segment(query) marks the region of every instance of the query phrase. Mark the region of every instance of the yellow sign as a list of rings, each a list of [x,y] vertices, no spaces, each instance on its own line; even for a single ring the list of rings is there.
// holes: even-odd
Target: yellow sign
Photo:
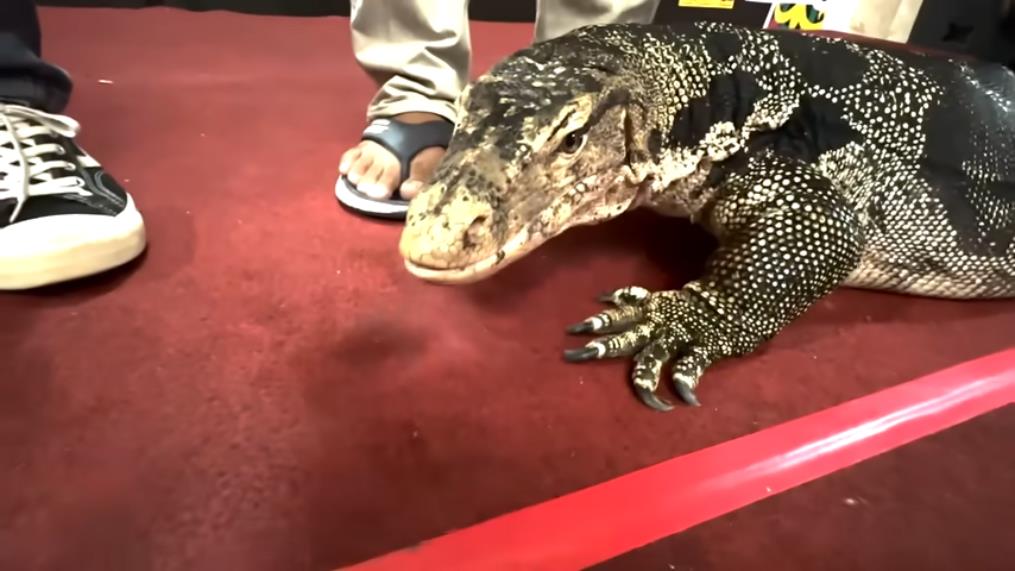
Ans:
[[[678,7],[693,8],[707,8],[728,9],[732,9],[734,4],[734,0],[678,0]]]
[[[803,2],[773,4],[768,12],[768,20],[764,27],[775,28],[782,28],[811,30],[824,28],[825,13],[811,5]]]
[[[778,4],[773,6],[771,18],[775,25],[770,27],[806,30],[822,30],[826,13],[808,4],[796,3],[798,4]]]

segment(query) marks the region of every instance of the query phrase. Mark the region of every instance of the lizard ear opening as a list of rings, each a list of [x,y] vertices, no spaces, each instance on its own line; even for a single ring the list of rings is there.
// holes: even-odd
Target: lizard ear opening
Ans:
[[[624,115],[623,120],[624,134],[623,141],[625,149],[624,164],[633,167],[636,162],[647,162],[649,154],[649,143],[645,138],[645,110],[641,105],[629,104],[624,107]]]

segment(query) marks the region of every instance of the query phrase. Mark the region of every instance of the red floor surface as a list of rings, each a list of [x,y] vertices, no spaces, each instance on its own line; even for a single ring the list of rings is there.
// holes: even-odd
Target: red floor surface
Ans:
[[[855,570],[944,570],[1009,571],[1015,558],[1015,494],[1015,455],[1011,454],[1015,422],[1015,407],[1008,406],[861,464],[706,523],[678,535],[591,568],[595,571],[666,570],[763,570],[780,569],[836,571]]]
[[[458,568],[474,571],[583,569],[679,534],[709,521],[858,464],[1015,403],[1015,348],[981,358],[732,440],[680,456],[579,491],[507,514],[351,567],[350,571],[393,571]],[[1011,531],[1006,521],[989,523],[1003,535]],[[791,522],[807,524],[809,520],[790,513]],[[1009,494],[1012,487],[1003,487],[1000,493]],[[1002,469],[1002,478],[1015,476]]]
[[[406,275],[396,255],[397,226],[358,219],[337,208],[331,193],[338,156],[358,136],[372,88],[351,57],[344,19],[301,20],[208,13],[51,9],[42,11],[46,55],[72,73],[78,82],[70,113],[83,123],[82,143],[132,189],[149,222],[149,255],[125,271],[44,292],[0,296],[0,569],[324,570],[351,564],[698,449],[777,424],[1015,344],[1015,302],[954,303],[852,291],[834,293],[757,355],[714,368],[699,392],[705,406],[664,415],[649,412],[630,395],[624,361],[578,366],[561,363],[565,326],[597,309],[595,294],[618,285],[674,286],[694,275],[710,242],[689,226],[640,214],[603,227],[572,232],[489,283],[462,289],[432,287]],[[931,502],[951,480],[999,485],[1012,470],[997,462],[997,425],[976,422],[959,441],[945,439],[929,454],[862,465],[865,498],[906,490],[864,523],[865,537],[886,538],[875,550],[891,550],[893,534],[912,529],[908,545],[932,545],[941,556],[922,568],[949,569],[984,531],[960,502]],[[797,544],[816,560],[859,549],[849,526],[822,519],[809,505],[827,505],[832,493],[819,482],[731,517],[748,531],[730,549],[772,548],[759,537],[776,504],[788,560]],[[529,39],[530,27],[479,23],[475,28],[477,72]],[[750,552],[715,560],[702,554],[727,537],[708,524],[690,533],[703,569],[741,569]],[[635,554],[640,569],[669,569],[672,553],[669,540]],[[1013,496],[991,488],[970,501],[1011,502]],[[931,457],[950,477],[923,478]],[[992,464],[1005,472],[987,477],[978,473]]]

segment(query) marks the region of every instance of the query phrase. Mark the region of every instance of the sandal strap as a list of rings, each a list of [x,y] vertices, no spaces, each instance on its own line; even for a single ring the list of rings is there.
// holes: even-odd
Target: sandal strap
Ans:
[[[409,177],[411,162],[419,152],[427,148],[436,147],[447,148],[455,125],[446,119],[442,119],[415,124],[402,122],[392,118],[383,118],[372,121],[363,132],[362,139],[374,142],[384,147],[394,155],[399,160],[401,167],[401,178],[399,185]]]

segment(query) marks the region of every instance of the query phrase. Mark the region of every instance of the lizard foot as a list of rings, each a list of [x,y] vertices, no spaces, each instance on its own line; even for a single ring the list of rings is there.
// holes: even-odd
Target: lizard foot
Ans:
[[[662,412],[673,410],[674,406],[656,394],[663,368],[669,363],[674,390],[687,405],[701,406],[694,390],[706,369],[720,356],[731,353],[722,333],[725,328],[718,313],[707,305],[698,294],[687,288],[677,291],[651,292],[636,285],[604,294],[598,299],[613,306],[567,328],[570,334],[601,334],[582,347],[564,351],[564,358],[571,363],[609,358],[633,356],[634,364],[631,379],[637,395],[649,407]]]

